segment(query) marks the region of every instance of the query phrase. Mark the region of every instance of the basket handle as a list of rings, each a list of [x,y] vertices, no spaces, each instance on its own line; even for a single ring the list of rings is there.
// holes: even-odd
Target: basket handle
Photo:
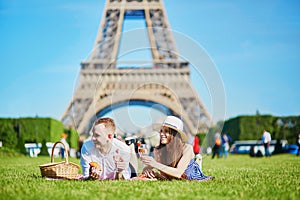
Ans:
[[[56,145],[58,144],[62,144],[64,146],[65,154],[65,161],[67,165],[69,163],[68,158],[68,153],[66,147],[62,142],[59,141],[55,143],[52,148],[51,159],[51,163],[55,162],[54,161],[54,150]]]

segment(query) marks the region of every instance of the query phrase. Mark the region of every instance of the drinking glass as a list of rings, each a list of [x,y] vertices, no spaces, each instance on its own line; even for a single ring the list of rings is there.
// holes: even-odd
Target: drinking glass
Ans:
[[[143,156],[148,155],[148,150],[146,144],[140,144],[140,146],[138,146],[138,152],[141,158],[142,155]]]
[[[118,170],[116,167],[115,172],[115,178],[116,180],[120,180],[122,176],[122,173],[119,171]],[[115,161],[117,167],[117,161],[118,163],[121,159],[121,156],[119,154],[115,154],[113,157]]]

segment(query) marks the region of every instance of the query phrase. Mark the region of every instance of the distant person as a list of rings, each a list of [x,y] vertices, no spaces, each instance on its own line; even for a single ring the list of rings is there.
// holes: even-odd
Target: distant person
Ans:
[[[279,140],[281,139],[277,139],[276,141],[275,148],[273,154],[279,154],[283,152],[283,146],[281,141]]]
[[[261,151],[262,150],[257,150],[256,154],[254,149],[256,148],[253,146],[250,147],[250,152],[249,153],[250,157],[263,157],[263,155]]]
[[[228,156],[229,149],[230,147],[230,143],[232,140],[230,136],[228,134],[224,133],[223,133],[221,137],[221,144],[222,144],[220,152],[220,157],[222,157],[224,153],[224,158],[227,158]]]
[[[196,154],[196,155],[200,153],[200,140],[198,136],[197,135],[194,137],[193,148],[194,154]]]
[[[265,156],[267,157],[271,156],[269,149],[271,142],[271,135],[268,131],[264,130],[263,129],[262,141],[264,146],[265,152]]]
[[[65,157],[65,150],[69,155],[69,145],[67,141],[66,142],[66,138],[69,136],[67,134],[63,133],[61,136],[61,138],[60,143],[61,141],[64,145],[65,146],[61,145],[60,146],[60,154],[62,159],[66,158]]]
[[[140,158],[143,163],[145,167],[142,172],[141,176],[149,179],[156,178],[162,180],[172,180],[176,179],[187,180],[194,180],[203,181],[212,180],[213,177],[204,175],[201,170],[200,166],[195,160],[195,156],[193,152],[193,146],[187,143],[187,137],[183,130],[183,124],[182,120],[174,116],[167,116],[160,128],[160,141],[159,146],[155,147],[154,154],[154,158],[150,156],[142,155]],[[158,170],[159,172],[155,171]]]
[[[255,157],[256,155],[254,150],[254,146],[251,146],[250,148],[250,152],[249,153],[250,157]]]
[[[263,155],[261,151],[262,150],[258,150],[256,154],[256,157],[263,157]]]
[[[214,137],[214,145],[212,151],[213,151],[212,158],[213,160],[215,156],[216,154],[218,158],[220,157],[219,153],[220,153],[221,142],[221,138],[220,133],[216,133]]]
[[[297,147],[298,145],[297,156],[299,156],[300,152],[300,135],[299,133],[296,141]]]

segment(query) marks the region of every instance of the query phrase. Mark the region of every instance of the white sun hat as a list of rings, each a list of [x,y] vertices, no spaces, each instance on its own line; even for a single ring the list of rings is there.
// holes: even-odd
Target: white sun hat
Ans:
[[[168,127],[175,130],[180,134],[181,138],[184,141],[182,142],[187,142],[187,138],[186,134],[183,131],[183,124],[182,120],[177,117],[173,116],[167,116],[162,125],[163,126]]]

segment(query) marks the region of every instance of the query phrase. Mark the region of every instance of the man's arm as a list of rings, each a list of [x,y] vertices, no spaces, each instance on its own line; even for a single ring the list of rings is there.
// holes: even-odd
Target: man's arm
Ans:
[[[117,164],[117,169],[122,175],[124,179],[130,179],[131,173],[130,175],[129,165],[131,154],[130,148],[124,143],[120,141],[116,140],[113,141],[113,147],[114,145],[116,149],[116,153],[120,155],[119,161],[115,164]]]
[[[89,168],[90,168],[89,164],[91,161],[90,154],[87,150],[86,145],[84,144],[81,149],[81,152],[80,163],[82,167],[82,170],[84,178],[88,178],[89,176]]]

